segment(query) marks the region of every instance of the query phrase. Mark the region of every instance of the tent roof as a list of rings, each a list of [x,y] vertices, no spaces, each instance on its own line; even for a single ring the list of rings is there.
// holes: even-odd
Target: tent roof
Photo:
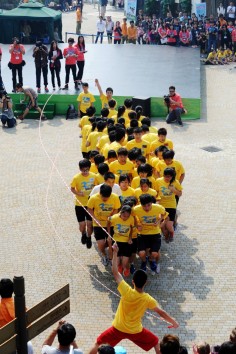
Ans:
[[[36,20],[38,18],[39,20],[45,18],[60,18],[61,16],[61,12],[54,10],[44,6],[44,5],[34,0],[30,0],[28,3],[24,3],[20,5],[20,6],[16,8],[3,13],[4,14],[0,14],[0,17],[3,18],[8,17],[6,18],[12,17],[16,17],[20,19],[33,18]]]

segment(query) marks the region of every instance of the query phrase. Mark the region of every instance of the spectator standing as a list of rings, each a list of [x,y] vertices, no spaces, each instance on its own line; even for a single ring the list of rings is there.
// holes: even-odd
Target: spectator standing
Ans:
[[[236,26],[231,33],[232,41],[232,48],[235,53],[236,51]]]
[[[67,354],[71,353],[78,354],[83,354],[83,352],[79,349],[77,344],[75,340],[76,335],[76,331],[73,325],[70,324],[63,320],[61,322],[60,320],[58,325],[45,340],[42,347],[42,354],[58,354],[62,353]],[[52,346],[54,340],[57,335],[58,343],[58,344],[57,348]],[[72,352],[70,349],[71,345],[73,348]]]
[[[229,22],[230,20],[233,21],[235,20],[236,9],[233,2],[230,2],[229,6],[227,8],[227,16]]]
[[[38,101],[37,103],[38,96],[36,92],[31,88],[27,87],[24,88],[20,83],[17,83],[16,86],[16,92],[20,92],[24,93],[24,99],[20,102],[22,103],[26,102],[26,108],[23,113],[22,115],[18,116],[18,119],[23,120],[24,120],[25,116],[28,114],[30,109],[32,108],[36,109],[39,113],[41,117],[42,120],[46,120],[47,119],[43,114],[42,116],[42,111],[40,107],[38,105]]]
[[[212,52],[211,51],[211,48],[213,48],[213,50],[216,50],[217,46],[217,36],[218,32],[217,28],[214,23],[215,22],[210,22],[210,26],[207,30],[208,38],[208,53]]]
[[[60,76],[61,64],[60,60],[63,59],[62,52],[58,47],[58,45],[56,41],[52,41],[51,44],[51,46],[49,52],[49,66],[51,74],[51,78],[52,82],[53,90],[55,90],[55,73],[57,80],[58,88],[61,89],[61,81]]]
[[[0,46],[0,90],[4,90],[4,87],[1,74],[1,66],[2,54],[2,50]]]
[[[129,43],[136,44],[137,34],[137,28],[134,24],[134,22],[132,19],[130,22],[130,25],[127,30],[128,40]]]
[[[37,92],[40,93],[41,91],[41,72],[43,75],[44,84],[45,88],[45,92],[49,92],[48,87],[48,60],[48,50],[46,46],[42,44],[42,41],[37,41],[36,44],[35,48],[33,50],[33,57],[35,58],[36,76],[36,82]]]
[[[10,69],[12,70],[12,74],[13,88],[12,92],[15,92],[15,88],[17,81],[17,73],[18,75],[18,81],[23,85],[22,69],[25,63],[23,59],[23,55],[25,54],[25,50],[24,46],[20,43],[18,38],[14,36],[13,40],[13,44],[11,46],[10,44],[9,53],[11,54],[10,61]]]
[[[123,22],[121,27],[122,31],[122,43],[123,45],[126,41],[127,44],[128,40],[128,31],[127,22],[127,18],[123,18]]]
[[[80,8],[78,5],[76,12],[76,34],[80,34],[81,32],[82,15],[82,13]]]
[[[220,36],[220,44],[221,48],[226,49],[230,47],[231,49],[232,40],[231,35],[226,25],[225,26],[224,24],[218,32]]]
[[[108,3],[108,1],[106,0],[100,0],[101,8],[101,14],[102,18],[104,18],[106,13],[106,7]]]
[[[63,90],[68,90],[69,87],[70,71],[72,71],[73,78],[75,86],[75,89],[78,89],[78,84],[76,80],[76,66],[78,55],[79,55],[78,50],[77,48],[73,47],[74,41],[74,39],[73,38],[69,38],[68,41],[68,47],[64,49],[63,54],[64,58],[66,59],[65,66],[66,75],[65,84]]]
[[[1,299],[0,304],[0,328],[1,328],[10,322],[15,318],[15,313],[14,300],[12,296],[13,294],[13,284],[12,280],[7,278],[4,278],[0,280],[0,295]],[[33,354],[33,350],[32,343],[28,341],[28,354]]]
[[[113,33],[114,33],[114,44],[119,44],[121,43],[122,35],[122,30],[120,25],[120,21],[116,21]]]
[[[219,5],[219,7],[217,9],[218,18],[220,15],[223,15],[224,18],[225,14],[226,11],[224,7],[222,1]]]
[[[112,42],[112,36],[114,27],[114,23],[111,18],[111,16],[107,16],[106,26],[106,30],[107,34],[108,42],[110,45]]]
[[[106,22],[103,20],[103,16],[101,16],[100,15],[99,20],[97,23],[97,34],[96,38],[95,43],[97,43],[100,36],[100,42],[102,45],[103,39],[103,37],[106,26]]]
[[[77,62],[78,72],[76,78],[78,85],[82,83],[81,82],[83,75],[84,70],[85,60],[84,54],[88,51],[85,50],[85,41],[83,36],[80,36],[79,35],[77,44],[74,46],[77,48],[78,52]]]
[[[170,86],[169,89],[169,103],[164,102],[169,108],[170,111],[167,117],[166,122],[168,124],[177,121],[180,126],[184,125],[183,124],[181,118],[181,114],[185,113],[184,107],[182,101],[181,96],[175,92],[175,88],[174,86]]]

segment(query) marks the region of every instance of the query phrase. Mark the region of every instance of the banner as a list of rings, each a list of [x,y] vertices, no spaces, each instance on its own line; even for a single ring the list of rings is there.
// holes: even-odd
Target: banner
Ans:
[[[196,16],[199,18],[197,19],[201,19],[206,16],[206,3],[196,3]]]
[[[128,20],[134,20],[135,22],[136,17],[137,1],[138,0],[126,0],[126,16]]]

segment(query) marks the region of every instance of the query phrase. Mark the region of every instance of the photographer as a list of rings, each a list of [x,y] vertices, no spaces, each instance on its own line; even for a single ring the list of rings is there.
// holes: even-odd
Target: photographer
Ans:
[[[40,93],[41,91],[41,71],[43,74],[44,84],[45,88],[45,92],[49,92],[48,88],[47,87],[48,83],[47,79],[48,73],[48,51],[47,46],[43,45],[41,41],[37,41],[35,47],[33,51],[33,57],[35,58],[36,76],[36,82],[37,92]]]
[[[1,91],[0,94],[0,115],[1,121],[4,127],[7,123],[7,127],[10,128],[14,127],[16,125],[16,121],[12,108],[13,107],[11,98],[7,95],[6,91]]]
[[[183,106],[182,100],[180,95],[175,92],[175,88],[174,86],[170,86],[169,89],[169,94],[168,96],[164,96],[164,103],[168,108],[168,115],[166,121],[167,124],[177,121],[180,126],[184,126],[183,125],[181,118],[181,114],[186,113],[186,111]]]
[[[24,46],[20,44],[19,40],[17,37],[13,37],[13,43],[14,44],[10,45],[9,52],[11,55],[10,61],[8,65],[12,72],[13,89],[12,92],[16,92],[15,89],[17,81],[17,72],[18,74],[19,83],[23,84],[22,69],[25,64],[25,62],[23,59],[23,55],[25,54],[25,50]]]

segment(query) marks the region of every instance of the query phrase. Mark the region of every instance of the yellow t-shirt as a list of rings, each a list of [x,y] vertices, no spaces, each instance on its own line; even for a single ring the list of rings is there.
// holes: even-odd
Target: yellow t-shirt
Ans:
[[[118,114],[117,110],[113,109],[109,109],[109,113],[108,118],[113,118],[114,114],[117,118],[117,112]]]
[[[122,165],[118,160],[116,161],[112,161],[114,162],[110,163],[109,168],[110,172],[111,172],[117,175],[126,174],[132,174],[133,170],[133,164],[128,159],[125,164]]]
[[[217,53],[210,52],[207,58],[207,60],[215,60],[217,57]]]
[[[104,175],[103,177],[100,173],[96,173],[96,180],[97,184],[103,184],[104,182]]]
[[[110,143],[112,144],[108,144],[104,145],[103,150],[102,148],[102,153],[105,158],[106,160],[108,155],[109,150],[113,150],[117,152],[119,148],[123,147],[122,146],[121,144],[115,141],[115,142]]]
[[[156,127],[152,126],[149,127],[149,132],[152,133],[158,134],[157,133],[158,129]]]
[[[144,192],[140,189],[142,188],[139,188],[135,189],[134,193],[136,198],[138,199],[138,203],[140,204],[140,199],[139,201],[140,195],[145,194],[150,194],[150,195],[155,197],[156,199],[157,195],[157,191],[151,188],[149,188],[147,192]]]
[[[100,95],[101,105],[102,103],[102,108],[109,108],[108,103],[108,99],[106,95],[105,94],[101,94],[103,95]]]
[[[108,135],[105,135],[101,137],[98,142],[96,146],[99,150],[100,152],[105,144],[110,142]]]
[[[117,114],[114,115],[110,118],[114,119],[114,123],[116,124],[118,119],[117,118]]]
[[[95,100],[94,96],[90,93],[89,92],[87,93],[81,92],[78,97],[77,100],[79,103],[80,101],[80,110],[81,112],[86,113],[86,109],[90,107],[91,105],[91,103],[95,102]]]
[[[88,208],[93,209],[95,217],[98,220],[102,227],[106,227],[108,218],[112,214],[113,210],[121,208],[120,207],[120,201],[118,196],[112,193],[108,200],[104,202],[101,197],[100,193],[91,196],[87,203]],[[101,226],[99,225],[98,225],[93,219],[93,226]]]
[[[153,133],[149,133],[151,132],[148,133],[143,135],[143,139],[149,142],[151,148],[151,144],[155,141],[157,140],[157,135]]]
[[[161,146],[165,146],[169,149],[173,150],[173,142],[169,139],[165,139],[165,141],[163,142],[159,141],[157,137],[156,141],[153,141],[151,144],[150,149],[151,151],[155,151],[155,149]]]
[[[123,203],[125,199],[125,198],[129,197],[134,196],[134,189],[130,187],[127,187],[129,188],[125,191],[122,191],[121,189],[121,194],[120,199],[121,203]]]
[[[105,132],[102,132],[95,131],[91,132],[88,136],[87,141],[91,144],[87,147],[87,151],[96,150],[96,146],[101,137],[105,135]]]
[[[83,206],[87,206],[89,196],[93,188],[97,183],[95,174],[90,172],[88,176],[84,176],[83,177],[81,173],[76,174],[73,178],[71,183],[71,187],[76,189],[77,193],[78,192],[84,191],[84,196],[79,196],[75,195],[75,205],[80,207],[82,203]]]
[[[140,176],[138,176],[134,178],[133,179],[131,183],[131,187],[135,189],[139,188],[140,186],[140,178],[141,180]],[[151,183],[151,188],[156,189],[156,181],[154,177],[152,176],[146,178],[148,178],[148,179]]]
[[[96,166],[94,162],[92,164],[91,162],[90,172],[97,174],[98,172],[97,166]]]
[[[158,195],[161,199],[160,198],[159,204],[166,208],[176,208],[176,203],[175,194],[170,191],[169,187],[169,183],[168,183],[164,181],[164,177],[163,177],[156,180],[156,183]],[[175,180],[172,184],[178,191],[182,191],[183,188],[177,180]]]
[[[184,167],[183,167],[182,163],[181,163],[177,160],[173,159],[172,163],[170,165],[166,165],[166,163],[162,159],[156,166],[156,171],[160,173],[160,177],[163,177],[164,170],[168,167],[169,168],[174,168],[176,172],[176,179],[179,181],[181,175],[185,173]]]
[[[142,235],[158,234],[161,232],[159,223],[155,224],[160,220],[162,214],[163,219],[164,218],[168,217],[168,213],[166,212],[164,207],[158,204],[152,204],[152,206],[151,210],[147,212],[143,209],[142,205],[135,206],[133,210],[134,210],[134,214],[137,218],[138,222],[138,224],[142,226],[142,231],[138,232]]]
[[[112,227],[114,227],[114,235],[113,237],[115,241],[120,242],[128,242],[131,229],[134,225],[134,218],[132,215],[125,221],[121,219],[120,214],[116,214],[108,218],[110,222]]]
[[[146,142],[143,138],[141,142],[136,142],[134,138],[133,140],[128,141],[126,145],[126,148],[129,150],[135,147],[140,148],[142,152],[142,155],[147,156],[150,152],[150,145],[147,141]]]
[[[128,117],[129,112],[134,111],[131,109],[126,109],[123,115],[123,117],[125,120],[125,126],[127,126],[128,125],[130,121],[129,116]]]
[[[225,55],[224,50],[223,52],[219,51],[217,53],[218,60],[219,58],[220,60],[225,59],[226,56]]]
[[[91,117],[87,116],[83,116],[80,120],[79,125],[81,128],[82,130],[84,126],[87,125],[91,125],[91,121],[90,123],[89,118]]]
[[[152,310],[159,306],[157,301],[147,293],[143,292],[141,293],[136,290],[132,288],[123,280],[118,284],[118,290],[121,295],[121,297],[112,325],[114,327],[118,330],[125,333],[135,334],[141,332],[143,328],[142,323],[142,319],[147,309]]]
[[[85,126],[84,126],[81,133],[82,133],[81,149],[82,152],[87,152],[87,149],[86,144],[88,136],[91,131],[92,127],[91,125],[87,125]]]

